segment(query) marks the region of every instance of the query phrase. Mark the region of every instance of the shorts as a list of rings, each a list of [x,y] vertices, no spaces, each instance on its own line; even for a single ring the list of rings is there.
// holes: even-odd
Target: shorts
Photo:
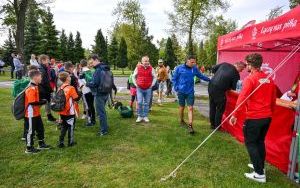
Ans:
[[[166,91],[166,81],[160,81],[158,86],[158,90],[159,92],[163,92]]]
[[[178,101],[180,106],[183,107],[186,105],[189,106],[193,106],[194,104],[194,93],[188,94],[180,93],[176,94],[178,95]]]

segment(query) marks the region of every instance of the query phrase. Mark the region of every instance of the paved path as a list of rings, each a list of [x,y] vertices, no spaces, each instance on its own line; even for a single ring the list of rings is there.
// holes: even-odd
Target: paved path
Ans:
[[[124,93],[129,94],[129,92],[127,89],[127,77],[115,77],[114,79],[119,93]],[[196,109],[197,108],[200,112],[200,113],[206,117],[208,117],[209,112],[208,101],[206,100],[201,100],[197,99],[195,102]],[[207,89],[207,83],[203,82],[205,83],[196,84],[195,89],[195,95],[198,96],[208,96]],[[3,81],[5,82],[0,82],[0,89],[3,88],[11,88],[13,82],[11,81]],[[174,100],[175,99],[167,99],[167,102],[170,102]]]

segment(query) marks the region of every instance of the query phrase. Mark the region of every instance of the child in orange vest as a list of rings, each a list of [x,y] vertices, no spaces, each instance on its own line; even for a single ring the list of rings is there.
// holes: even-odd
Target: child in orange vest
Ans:
[[[78,116],[79,110],[77,102],[80,98],[77,93],[75,88],[74,87],[70,85],[71,81],[71,78],[69,73],[65,72],[61,72],[58,76],[59,80],[63,83],[59,89],[63,89],[65,94],[66,100],[65,109],[60,112],[59,113],[62,121],[61,134],[60,134],[58,147],[61,148],[65,147],[64,142],[64,138],[67,132],[68,132],[68,146],[73,146],[77,143],[74,140],[74,130],[76,118]]]
[[[41,82],[42,81],[42,77],[40,71],[36,70],[32,70],[28,72],[31,81],[29,86],[25,91],[25,116],[24,120],[26,141],[26,148],[25,153],[31,154],[32,153],[36,153],[43,149],[50,149],[50,146],[45,144],[44,139],[44,127],[41,116],[40,111],[40,106],[46,103],[47,101],[43,99],[44,100],[40,100],[39,95],[39,91],[38,86]],[[38,143],[39,145],[37,149],[34,148],[34,143],[33,138],[35,134],[35,132],[37,133]]]

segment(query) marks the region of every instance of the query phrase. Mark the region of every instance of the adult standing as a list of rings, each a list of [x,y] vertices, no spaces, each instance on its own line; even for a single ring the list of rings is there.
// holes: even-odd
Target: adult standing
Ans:
[[[156,76],[154,68],[151,65],[148,56],[143,56],[142,59],[141,64],[136,67],[133,74],[133,82],[135,86],[136,84],[137,90],[137,98],[138,108],[137,113],[138,117],[136,121],[138,123],[144,121],[148,123],[150,121],[148,117],[150,100],[152,93],[152,88],[156,82]]]
[[[45,110],[47,114],[48,121],[50,121],[55,122],[56,120],[51,113],[50,103],[51,97],[51,95],[53,91],[50,84],[50,72],[49,57],[46,55],[43,54],[39,56],[39,71],[41,72],[42,76],[42,80],[40,86],[39,84],[40,94],[40,98],[42,99],[46,99],[47,101],[46,105],[45,106]]]
[[[214,75],[211,79],[211,80],[208,87],[209,98],[210,112],[209,110],[210,118],[211,128],[214,129],[220,125],[225,108],[226,102],[226,97],[225,92],[229,90],[236,90],[237,83],[240,79],[240,75],[239,73],[243,71],[246,67],[246,64],[242,62],[238,62],[233,65],[228,63],[223,63],[216,65],[212,68],[212,72]]]
[[[255,170],[251,173],[245,173],[245,177],[258,182],[265,183],[266,179],[264,168],[265,158],[266,154],[265,147],[265,137],[268,131],[271,121],[272,113],[274,108],[276,104],[276,92],[275,85],[272,79],[268,78],[266,74],[260,70],[262,65],[263,59],[260,54],[255,53],[246,56],[247,66],[248,71],[250,71],[250,75],[243,81],[243,87],[238,98],[236,105],[237,110],[235,111],[230,120],[231,125],[236,125],[237,120],[246,108],[246,115],[245,126],[243,127],[245,142],[252,164],[247,165]]]
[[[16,73],[16,79],[22,79],[23,75],[23,67],[24,69],[23,65],[24,66],[21,62],[20,60],[21,56],[19,53],[18,55],[13,58],[14,70]]]
[[[180,123],[182,127],[184,127],[188,126],[189,133],[192,134],[194,133],[193,124],[193,116],[194,94],[194,78],[195,76],[205,81],[209,81],[211,80],[200,72],[196,65],[196,57],[192,55],[190,55],[187,59],[185,64],[179,65],[175,70],[175,72],[173,76],[172,81],[174,85],[174,89],[177,93],[179,104],[179,111]],[[188,125],[184,120],[184,112],[185,106],[187,103],[188,113]]]
[[[167,70],[164,65],[164,61],[161,59],[159,59],[158,62],[157,72],[158,88],[158,103],[161,104],[163,99],[163,92],[166,91],[167,87],[167,83],[166,82],[168,78],[168,74]]]
[[[37,62],[36,55],[35,54],[31,54],[30,65],[34,66],[39,67],[38,60]]]
[[[11,71],[11,79],[14,79],[14,75],[15,69],[14,62],[15,54],[13,53],[11,53],[11,56],[9,60],[10,61]]]
[[[104,136],[108,134],[108,128],[107,117],[105,109],[105,106],[107,102],[110,93],[111,93],[113,85],[113,75],[111,71],[110,72],[110,67],[99,58],[98,55],[94,54],[92,55],[91,55],[90,59],[95,70],[93,77],[91,81],[86,83],[86,86],[90,88],[95,98],[96,108],[96,110],[98,114],[100,122],[100,125],[99,136]]]

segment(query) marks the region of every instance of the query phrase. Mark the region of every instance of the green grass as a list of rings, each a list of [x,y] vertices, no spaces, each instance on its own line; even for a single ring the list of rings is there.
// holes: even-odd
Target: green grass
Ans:
[[[0,81],[12,81],[11,77],[10,76],[10,72],[5,72],[4,76],[1,72],[0,77]]]
[[[139,125],[135,124],[134,119],[122,119],[116,111],[108,109],[110,130],[110,134],[105,137],[95,137],[98,127],[88,128],[83,126],[83,120],[78,120],[76,126],[75,137],[78,143],[75,147],[62,149],[54,148],[48,151],[43,151],[36,155],[26,155],[24,151],[25,145],[20,139],[22,132],[22,122],[13,120],[10,111],[11,98],[9,89],[0,89],[0,112],[1,116],[0,131],[0,187],[173,187],[268,187],[272,188],[279,187],[291,187],[296,186],[288,180],[285,175],[270,165],[266,167],[268,179],[268,183],[264,185],[249,181],[243,177],[243,173],[249,171],[247,167],[248,157],[244,146],[225,133],[218,132],[180,168],[175,179],[171,179],[165,182],[160,182],[160,178],[170,173],[210,132],[208,120],[196,113],[195,128],[198,133],[194,136],[188,135],[185,129],[181,129],[178,125],[176,104],[167,104],[162,107],[154,106],[150,116],[151,123],[147,125],[143,124]],[[44,121],[46,139],[47,143],[55,146],[58,138],[59,133],[53,124]]]
[[[124,73],[123,75],[122,70],[112,70],[112,71],[114,75],[114,76],[123,77],[121,76],[128,77],[132,72],[133,71],[126,69],[124,69]]]

